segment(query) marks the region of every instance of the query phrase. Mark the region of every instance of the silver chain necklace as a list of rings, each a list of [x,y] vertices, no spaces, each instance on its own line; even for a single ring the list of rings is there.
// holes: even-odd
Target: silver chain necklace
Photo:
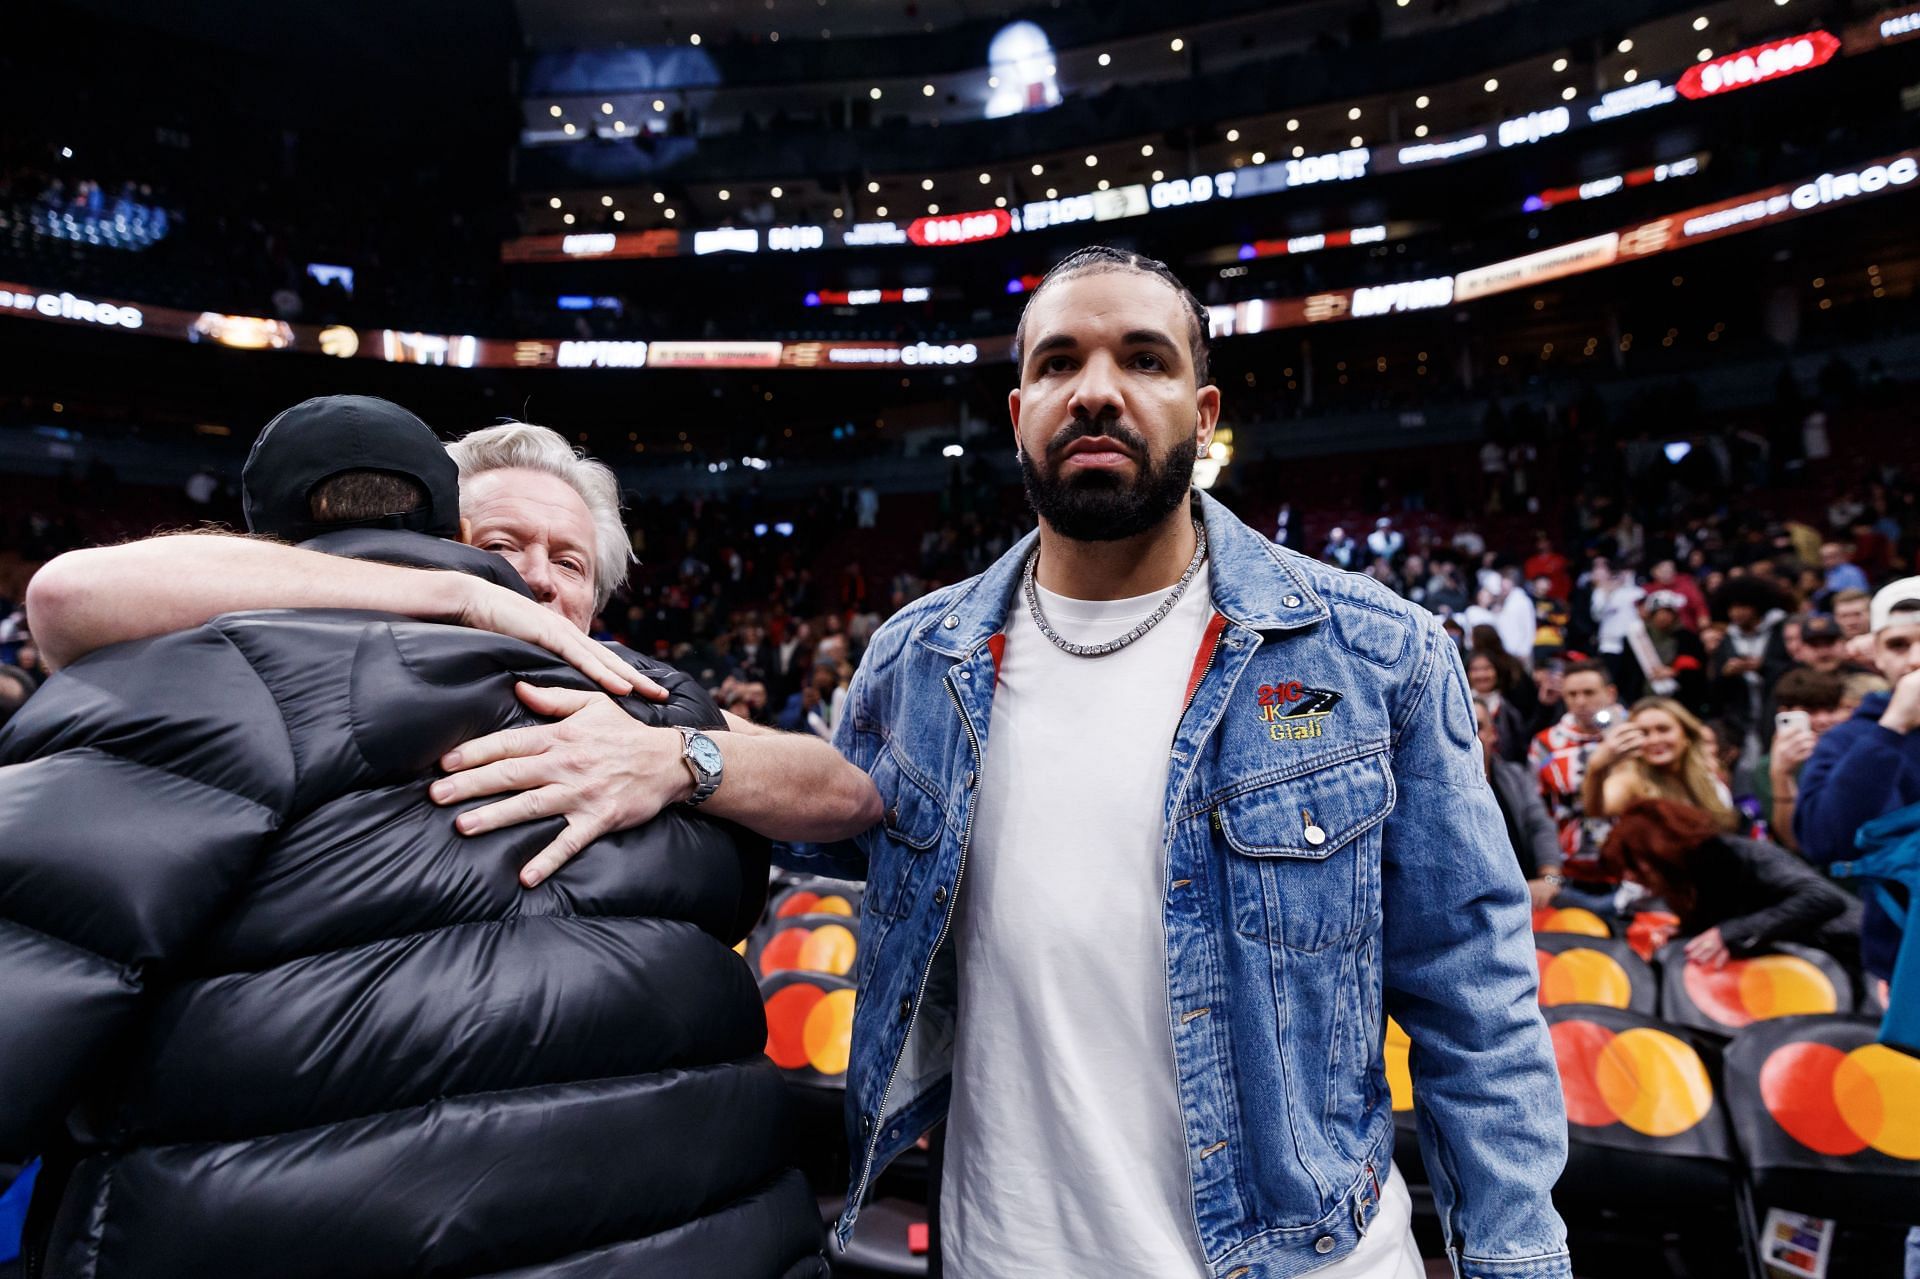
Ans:
[[[1195,552],[1183,574],[1154,612],[1125,634],[1104,643],[1085,645],[1073,643],[1060,636],[1048,623],[1039,601],[1036,582],[1036,568],[1039,549],[1038,544],[1027,559],[1023,571],[1023,592],[1034,623],[1044,636],[1060,650],[1074,656],[1091,658],[1104,656],[1122,649],[1144,636],[1172,611],[1206,559],[1208,544],[1204,524],[1196,518],[1193,523],[1196,536]]]

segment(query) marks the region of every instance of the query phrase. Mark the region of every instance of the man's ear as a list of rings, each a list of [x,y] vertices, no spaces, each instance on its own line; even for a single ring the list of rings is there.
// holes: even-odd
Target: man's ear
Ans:
[[[460,542],[470,544],[472,539],[472,528],[471,521],[462,515],[458,520],[458,538]]]
[[[1219,416],[1221,404],[1221,394],[1218,387],[1210,383],[1199,388],[1196,394],[1196,419],[1195,438],[1199,453],[1204,456],[1211,442]]]
[[[1019,435],[1019,429],[1021,406],[1021,390],[1017,387],[1009,392],[1008,400],[1009,414],[1015,441],[1017,456],[1021,450]]]

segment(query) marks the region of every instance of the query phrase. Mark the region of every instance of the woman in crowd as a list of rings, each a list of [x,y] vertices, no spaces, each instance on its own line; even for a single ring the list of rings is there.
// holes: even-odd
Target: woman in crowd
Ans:
[[[1530,740],[1527,719],[1516,705],[1502,694],[1500,674],[1494,657],[1483,651],[1475,650],[1466,659],[1466,672],[1475,702],[1486,710],[1494,723],[1497,737],[1496,753],[1500,759],[1515,762],[1524,760]]]
[[[1607,869],[1662,900],[1681,920],[1682,931],[1693,935],[1684,948],[1690,960],[1714,967],[1780,940],[1815,946],[1851,964],[1857,963],[1860,922],[1859,904],[1794,855],[1772,844],[1730,835],[1714,817],[1696,805],[1663,798],[1641,798],[1627,805],[1615,820],[1602,856]]]
[[[1716,743],[1706,726],[1680,703],[1669,698],[1647,697],[1634,704],[1625,723],[1611,730],[1589,755],[1583,785],[1583,803],[1586,814],[1612,817],[1624,813],[1634,802],[1651,799],[1669,800],[1698,809],[1720,830],[1731,830],[1736,822],[1731,793],[1716,769]]]

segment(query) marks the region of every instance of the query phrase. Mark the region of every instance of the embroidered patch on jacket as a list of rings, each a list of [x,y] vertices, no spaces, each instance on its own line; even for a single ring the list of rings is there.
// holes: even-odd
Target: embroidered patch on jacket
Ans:
[[[1257,691],[1260,718],[1267,726],[1270,739],[1274,741],[1297,741],[1323,737],[1326,718],[1343,697],[1339,692],[1309,687],[1294,680],[1275,684],[1261,685]]]

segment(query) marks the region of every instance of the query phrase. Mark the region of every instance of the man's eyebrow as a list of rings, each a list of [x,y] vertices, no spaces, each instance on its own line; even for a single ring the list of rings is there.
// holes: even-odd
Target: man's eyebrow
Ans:
[[[1123,344],[1129,346],[1158,346],[1174,350],[1180,349],[1172,338],[1163,332],[1151,329],[1136,329],[1128,332],[1123,339]]]
[[[1080,340],[1074,335],[1067,332],[1054,332],[1037,342],[1030,353],[1029,358],[1059,350],[1077,348]]]

